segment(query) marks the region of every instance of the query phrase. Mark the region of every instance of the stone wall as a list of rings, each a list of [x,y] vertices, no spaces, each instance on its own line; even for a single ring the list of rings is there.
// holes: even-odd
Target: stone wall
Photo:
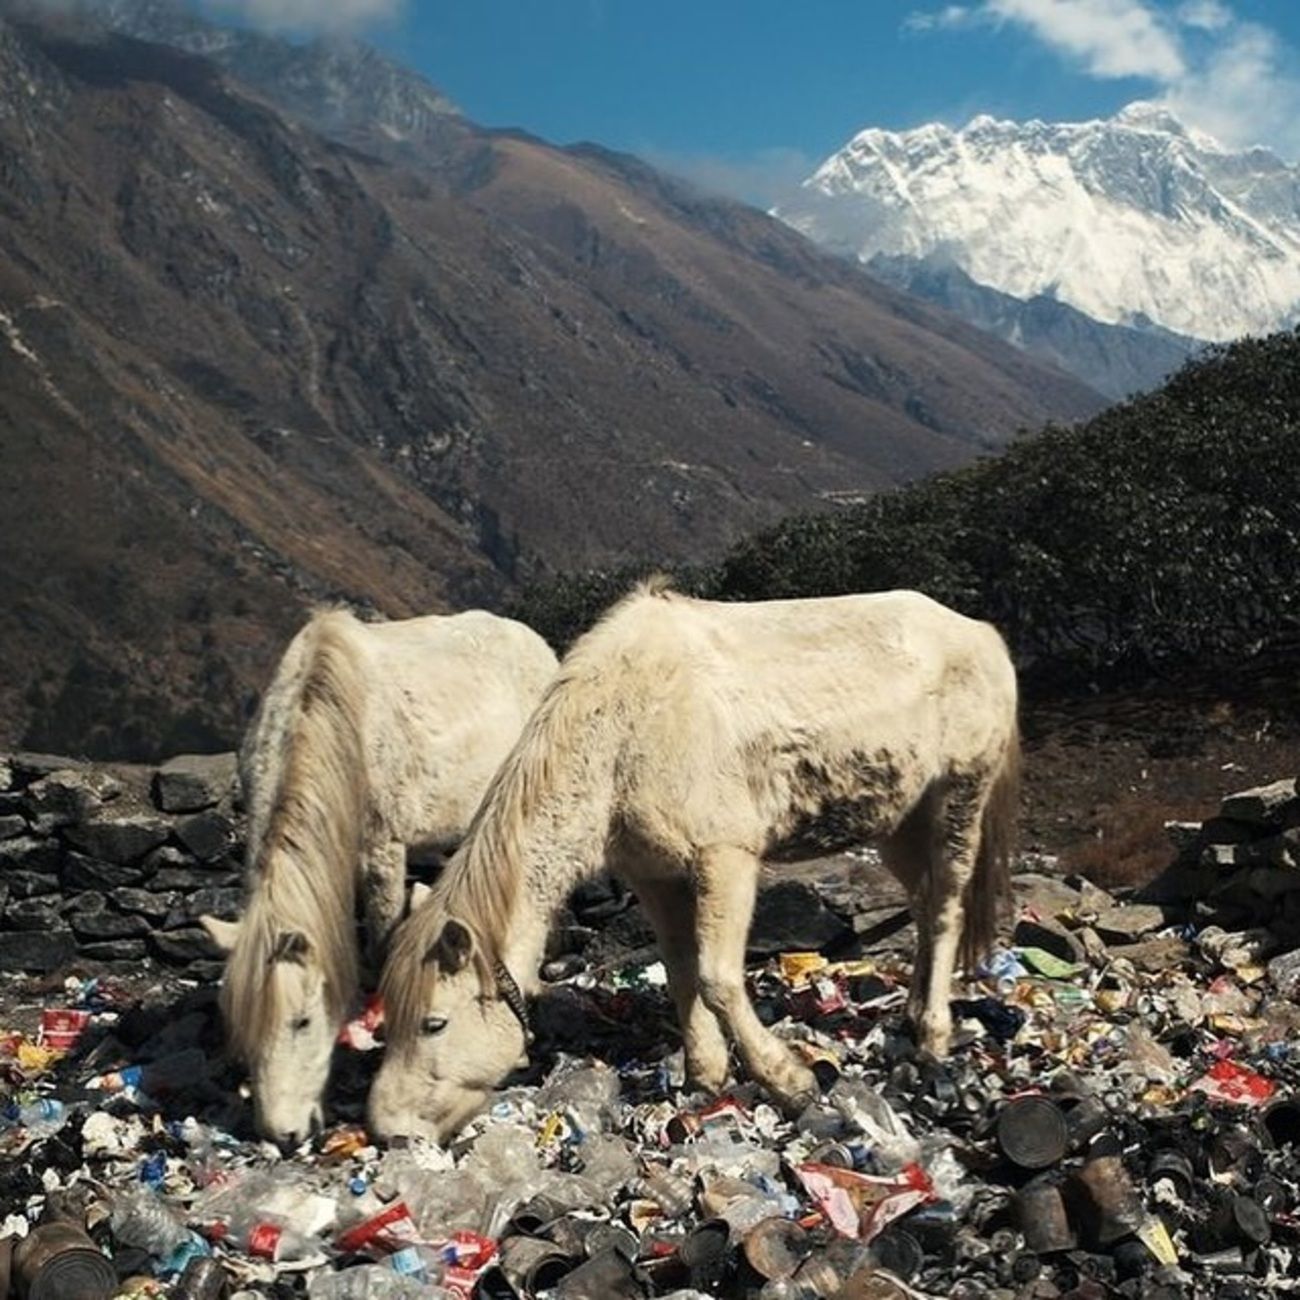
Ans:
[[[197,919],[205,913],[234,918],[240,905],[243,835],[234,755],[182,756],[159,767],[92,765],[59,756],[0,753],[0,971],[54,972],[80,957],[100,962],[139,964],[147,959],[206,975],[219,973],[219,961]]]

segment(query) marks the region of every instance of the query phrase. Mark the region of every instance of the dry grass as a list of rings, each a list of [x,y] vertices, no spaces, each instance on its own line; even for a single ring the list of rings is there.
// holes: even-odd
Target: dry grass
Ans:
[[[1060,864],[1066,871],[1080,874],[1103,888],[1136,887],[1147,883],[1171,863],[1175,855],[1164,828],[1166,821],[1201,820],[1208,812],[1202,804],[1166,802],[1145,792],[1123,794],[1114,803],[1099,810],[1094,818],[1095,830],[1091,839],[1078,841],[1063,853]]]

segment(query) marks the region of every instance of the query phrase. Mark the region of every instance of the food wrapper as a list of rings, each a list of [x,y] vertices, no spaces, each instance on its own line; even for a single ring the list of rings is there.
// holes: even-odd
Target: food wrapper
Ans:
[[[340,1045],[359,1051],[370,1051],[382,1046],[377,1033],[384,1023],[384,1010],[381,996],[376,992],[368,998],[360,1014],[345,1024],[339,1033],[337,1041]]]
[[[471,1300],[479,1277],[497,1258],[497,1244],[495,1240],[467,1230],[460,1230],[439,1247],[447,1261],[440,1285],[461,1300]]]
[[[781,954],[778,960],[781,977],[793,987],[799,987],[807,983],[812,976],[826,970],[829,965],[828,960],[818,952],[788,952]]]
[[[70,1051],[75,1046],[89,1024],[92,1014],[85,1010],[47,1008],[42,1011],[38,1041],[41,1046],[60,1052]]]
[[[891,1222],[915,1208],[936,1199],[931,1180],[919,1165],[911,1162],[895,1175],[874,1176],[827,1165],[806,1163],[796,1167],[795,1172],[803,1186],[839,1234],[869,1243]]]
[[[397,1200],[378,1213],[350,1227],[338,1236],[336,1243],[340,1250],[350,1253],[364,1252],[380,1256],[390,1254],[420,1241],[420,1235],[408,1208],[403,1201]]]
[[[1240,1105],[1259,1106],[1270,1099],[1276,1090],[1275,1086],[1271,1081],[1231,1060],[1224,1059],[1216,1062],[1205,1074],[1190,1085],[1190,1090],[1202,1092],[1214,1100]]]

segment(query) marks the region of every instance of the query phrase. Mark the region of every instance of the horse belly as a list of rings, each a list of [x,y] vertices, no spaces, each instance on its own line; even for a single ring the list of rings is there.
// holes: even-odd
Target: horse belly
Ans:
[[[799,761],[785,779],[785,810],[773,830],[765,856],[774,861],[793,861],[832,854],[885,837],[895,830],[923,793],[925,785],[914,764],[884,753],[855,752],[830,763],[805,759]]]

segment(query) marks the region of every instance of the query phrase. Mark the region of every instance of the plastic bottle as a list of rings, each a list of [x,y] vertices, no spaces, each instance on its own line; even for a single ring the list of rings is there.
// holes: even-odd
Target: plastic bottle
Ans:
[[[199,1048],[189,1048],[182,1051],[143,1065],[135,1065],[97,1076],[90,1081],[89,1087],[104,1091],[118,1091],[129,1088],[136,1089],[150,1096],[161,1096],[201,1082],[208,1077],[208,1056]]]
[[[54,1098],[42,1097],[23,1104],[11,1103],[3,1110],[3,1128],[20,1127],[34,1140],[45,1138],[60,1130],[67,1121],[68,1115],[63,1103]]]
[[[669,1219],[681,1218],[690,1211],[694,1203],[694,1191],[691,1181],[660,1168],[653,1167],[633,1186],[636,1194],[654,1201]]]
[[[161,1197],[149,1187],[139,1187],[131,1192],[114,1199],[110,1220],[110,1226],[114,1237],[123,1244],[147,1251],[156,1258],[166,1258],[190,1240],[190,1232]]]
[[[320,1246],[315,1240],[292,1226],[281,1217],[261,1214],[254,1210],[241,1210],[232,1216],[230,1220],[213,1226],[212,1237],[250,1256],[269,1260],[273,1262],[304,1260],[320,1254]]]
[[[452,1293],[438,1287],[403,1276],[380,1264],[355,1266],[339,1272],[320,1274],[313,1278],[307,1292],[309,1300],[453,1300]]]

